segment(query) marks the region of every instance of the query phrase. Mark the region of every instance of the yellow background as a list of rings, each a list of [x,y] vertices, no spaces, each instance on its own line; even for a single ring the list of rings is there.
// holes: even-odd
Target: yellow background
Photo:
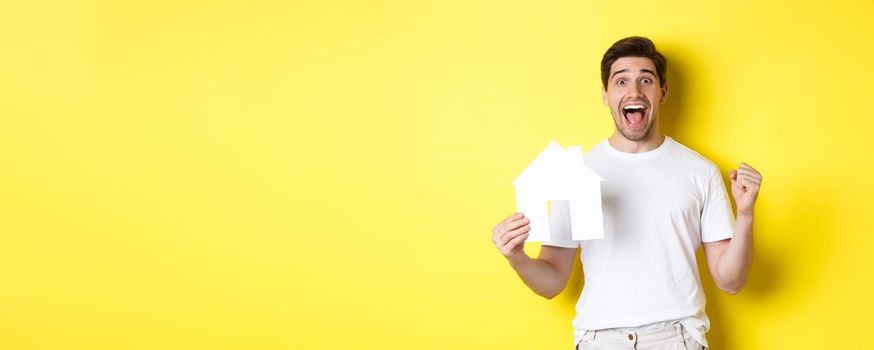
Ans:
[[[736,297],[718,291],[708,275],[703,275],[713,327],[708,336],[715,349],[811,349],[867,347],[874,314],[872,208],[874,168],[871,99],[874,90],[874,6],[870,1],[809,3],[792,1],[672,2],[465,1],[139,1],[6,1],[0,8],[0,199],[0,349],[570,349],[574,305],[582,286],[579,271],[563,294],[549,301],[528,291],[490,241],[491,227],[516,209],[511,181],[551,139],[588,148],[612,134],[612,120],[600,101],[599,60],[607,47],[622,36],[650,36],[669,59],[670,97],[662,112],[667,134],[715,161],[724,173],[744,160],[764,173],[755,226],[756,256],[747,287]]]

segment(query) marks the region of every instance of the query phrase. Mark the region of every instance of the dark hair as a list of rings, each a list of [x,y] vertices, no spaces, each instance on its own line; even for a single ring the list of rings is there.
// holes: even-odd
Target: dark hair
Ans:
[[[621,57],[639,57],[648,58],[654,63],[658,77],[660,86],[665,87],[666,79],[667,62],[664,56],[656,50],[655,46],[651,40],[647,38],[638,36],[630,36],[622,39],[614,43],[605,53],[601,62],[601,77],[603,86],[606,90],[612,64]]]

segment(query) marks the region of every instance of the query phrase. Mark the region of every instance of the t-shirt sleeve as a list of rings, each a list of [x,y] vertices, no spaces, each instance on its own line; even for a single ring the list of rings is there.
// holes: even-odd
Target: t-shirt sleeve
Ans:
[[[734,228],[735,220],[724,183],[718,168],[714,165],[709,169],[706,182],[704,202],[700,224],[701,238],[702,242],[712,242],[727,239],[732,237]]]
[[[552,201],[551,205],[549,218],[550,222],[550,239],[546,241],[541,242],[542,245],[555,246],[569,248],[578,248],[579,242],[572,239],[571,231],[569,202],[566,200],[559,200],[557,201]]]

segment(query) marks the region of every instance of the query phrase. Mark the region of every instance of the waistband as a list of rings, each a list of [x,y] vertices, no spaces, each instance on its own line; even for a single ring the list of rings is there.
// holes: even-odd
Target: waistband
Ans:
[[[626,342],[630,344],[659,342],[671,339],[683,339],[682,326],[678,320],[658,327],[649,326],[596,330],[586,330],[582,339],[592,341],[599,338],[607,338],[619,342]]]

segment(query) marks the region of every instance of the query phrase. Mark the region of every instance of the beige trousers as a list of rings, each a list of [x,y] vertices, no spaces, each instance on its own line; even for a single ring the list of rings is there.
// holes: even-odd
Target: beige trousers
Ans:
[[[577,350],[698,350],[706,349],[703,345],[699,344],[682,326],[679,322],[675,322],[663,328],[643,330],[644,331],[610,329],[591,331],[587,331],[580,343],[576,345]]]

